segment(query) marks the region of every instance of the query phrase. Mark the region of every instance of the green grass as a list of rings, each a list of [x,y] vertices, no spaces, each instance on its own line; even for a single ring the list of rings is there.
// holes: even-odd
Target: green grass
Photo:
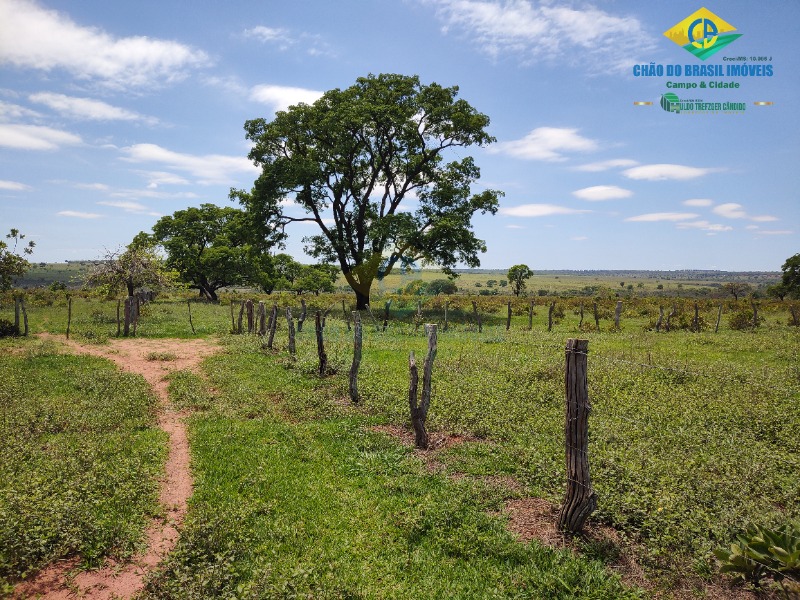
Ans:
[[[86,566],[97,565],[106,556],[126,557],[140,546],[147,518],[156,513],[158,488],[156,479],[166,457],[165,435],[154,427],[154,399],[143,378],[118,372],[112,364],[101,359],[63,355],[51,344],[33,340],[9,341],[0,341],[0,405],[4,417],[0,423],[0,544],[0,589],[57,558],[78,554]]]

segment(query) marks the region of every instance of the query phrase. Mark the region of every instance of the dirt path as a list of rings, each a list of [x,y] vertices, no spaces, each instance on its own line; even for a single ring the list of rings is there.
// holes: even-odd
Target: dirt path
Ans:
[[[172,371],[188,369],[197,370],[202,359],[220,350],[217,346],[204,340],[152,339],[111,339],[108,345],[84,345],[48,334],[39,334],[41,338],[66,343],[73,352],[94,355],[112,360],[122,369],[143,376],[152,387],[162,404],[158,419],[158,426],[169,434],[169,452],[160,494],[160,502],[164,508],[165,518],[154,520],[146,530],[147,551],[130,562],[122,563],[111,561],[97,571],[82,571],[72,576],[78,563],[77,559],[58,561],[43,570],[33,579],[19,584],[14,593],[15,598],[43,598],[55,600],[81,598],[109,600],[113,598],[129,598],[142,589],[145,576],[174,548],[179,534],[178,529],[186,512],[188,499],[192,492],[192,482],[188,441],[182,414],[169,409],[166,376]],[[168,356],[171,360],[147,360],[154,352]]]

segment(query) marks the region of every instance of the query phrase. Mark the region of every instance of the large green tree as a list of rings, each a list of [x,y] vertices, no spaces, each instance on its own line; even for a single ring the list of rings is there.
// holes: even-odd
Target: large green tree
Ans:
[[[218,302],[217,290],[223,287],[258,282],[261,273],[268,267],[269,259],[266,242],[274,242],[276,238],[253,240],[249,217],[244,211],[231,207],[222,207],[212,204],[203,204],[199,207],[191,207],[161,218],[153,227],[153,239],[165,249],[167,256],[166,265],[178,272],[182,281],[199,290],[201,295],[212,302]]]
[[[782,267],[782,284],[789,294],[793,297],[800,297],[800,253],[798,253],[786,260]]]
[[[322,261],[336,263],[356,295],[358,309],[366,307],[373,281],[388,274],[399,261],[402,265],[418,260],[439,265],[448,272],[460,262],[476,268],[486,244],[475,236],[471,222],[474,213],[496,213],[500,191],[485,190],[473,195],[470,188],[481,174],[472,157],[460,157],[462,147],[487,145],[495,140],[486,131],[490,119],[458,96],[458,88],[421,84],[417,76],[386,74],[359,78],[351,88],[330,90],[312,105],[298,104],[276,114],[275,120],[256,119],[245,122],[246,137],[255,143],[249,157],[263,169],[251,192],[231,191],[252,214],[263,221],[267,233],[293,222],[312,222],[320,232],[305,239],[307,252]],[[306,216],[294,217],[279,210],[289,199],[303,209]]]
[[[0,239],[0,291],[5,291],[11,288],[15,279],[22,276],[26,271],[30,265],[26,259],[18,254],[18,246],[26,236],[13,227],[5,237],[13,242],[13,246],[9,248],[9,244]],[[23,243],[21,250],[23,254],[32,254],[35,243],[30,240],[27,244]]]

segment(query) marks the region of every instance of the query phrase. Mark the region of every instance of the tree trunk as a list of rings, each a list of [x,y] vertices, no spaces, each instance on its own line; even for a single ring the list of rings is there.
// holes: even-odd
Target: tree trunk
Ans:
[[[418,404],[418,371],[413,350],[410,354],[409,361],[410,376],[409,395],[409,401],[412,423],[415,433],[415,443],[417,448],[427,449],[429,441],[425,425],[430,404],[431,398],[432,370],[437,351],[437,324],[427,324],[425,328],[428,338],[428,352],[424,362],[423,371],[423,387],[421,397]]]
[[[356,310],[366,310],[369,303],[369,293],[364,294],[358,291],[359,290],[354,290],[356,297]]]
[[[320,377],[324,377],[327,372],[327,355],[324,348],[323,325],[321,312],[317,309],[315,317],[315,329],[319,362],[318,372]]]

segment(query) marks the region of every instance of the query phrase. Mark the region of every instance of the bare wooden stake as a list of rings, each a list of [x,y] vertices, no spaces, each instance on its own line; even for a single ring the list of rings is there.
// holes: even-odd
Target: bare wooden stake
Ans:
[[[531,299],[529,302],[529,307],[528,330],[532,330],[533,328],[533,322],[534,306],[535,302]]]
[[[668,333],[671,329],[671,320],[677,313],[677,305],[675,304],[674,303],[671,312],[667,315],[666,326],[666,330]]]
[[[659,316],[656,322],[656,332],[660,332],[661,327],[663,322],[664,310],[663,306],[659,306]]]
[[[262,337],[266,335],[267,323],[266,310],[265,305],[263,301],[259,301],[258,306],[257,314],[258,330],[258,334]]]
[[[512,310],[511,302],[509,300],[507,303],[507,314],[506,331],[509,331],[511,322]]]
[[[68,319],[66,331],[66,339],[69,339],[71,322],[72,310],[72,299],[70,296],[68,299]],[[118,304],[117,310],[118,326],[118,330],[117,334],[119,337],[119,301]]]
[[[349,374],[349,392],[351,400],[356,405],[359,400],[357,382],[362,354],[362,326],[360,313],[357,311],[353,311],[352,314],[354,326],[354,351],[353,360]]]
[[[342,308],[347,327],[348,332],[349,331],[351,330],[350,317],[349,313],[347,312],[345,300],[343,298],[342,301]]]
[[[267,348],[271,350],[273,346],[273,343],[277,325],[278,315],[278,308],[277,303],[274,303],[270,313],[269,324],[268,330],[269,330],[268,340],[267,344]]]
[[[298,333],[302,331],[303,324],[306,319],[307,315],[307,308],[305,299],[301,299],[301,311],[299,317],[298,316],[297,331]]]
[[[327,356],[324,347],[324,340],[323,331],[324,327],[322,321],[323,321],[321,312],[317,309],[315,317],[315,328],[319,363],[318,372],[320,377],[324,377],[327,372]]]
[[[247,326],[248,334],[253,334],[255,331],[254,306],[253,300],[248,299],[245,304],[247,322]]]
[[[246,303],[243,299],[241,302],[237,320],[237,333],[242,335],[243,331],[243,321]]]
[[[187,300],[188,313],[190,326],[193,334],[196,334],[195,327],[194,329],[193,323],[191,309],[191,301]]]
[[[449,327],[448,318],[449,300],[445,300],[444,311],[444,318],[443,331],[447,331]]]
[[[591,485],[588,458],[588,418],[590,411],[588,392],[587,365],[588,340],[568,339],[566,349],[565,388],[566,394],[565,440],[566,450],[567,489],[564,502],[559,512],[558,529],[574,534],[580,533],[586,520],[597,507],[597,499]]]
[[[716,322],[715,331],[715,333],[718,333],[720,323],[723,310],[723,306],[721,303],[718,308],[718,314]]]
[[[699,310],[698,303],[694,301],[694,316],[692,324],[692,331],[696,332],[700,332],[699,315]]]
[[[580,321],[579,322],[579,329],[581,329],[583,324],[584,318],[584,305],[581,301],[579,308]]]
[[[235,300],[231,299],[230,309],[232,324],[231,333],[235,334],[237,332],[236,327],[234,308],[234,301]]]
[[[550,305],[548,311],[548,332],[552,331],[553,320],[553,316],[556,302],[554,300]]]
[[[417,448],[428,449],[429,440],[425,425],[431,399],[431,387],[433,363],[437,352],[437,324],[426,324],[425,329],[428,335],[428,350],[423,367],[423,380],[421,397],[418,404],[418,371],[413,350],[410,354],[409,363],[410,374],[409,401],[412,423],[415,433],[415,444]]]
[[[474,316],[478,327],[478,332],[481,333],[482,331],[482,323],[480,314],[477,307],[477,302],[473,300],[472,303]]]
[[[296,352],[295,329],[290,307],[286,307],[286,316],[288,327],[288,349],[291,356],[295,356]]]
[[[596,329],[599,333],[600,329],[599,318],[597,302],[593,302],[593,314],[595,322]]]

